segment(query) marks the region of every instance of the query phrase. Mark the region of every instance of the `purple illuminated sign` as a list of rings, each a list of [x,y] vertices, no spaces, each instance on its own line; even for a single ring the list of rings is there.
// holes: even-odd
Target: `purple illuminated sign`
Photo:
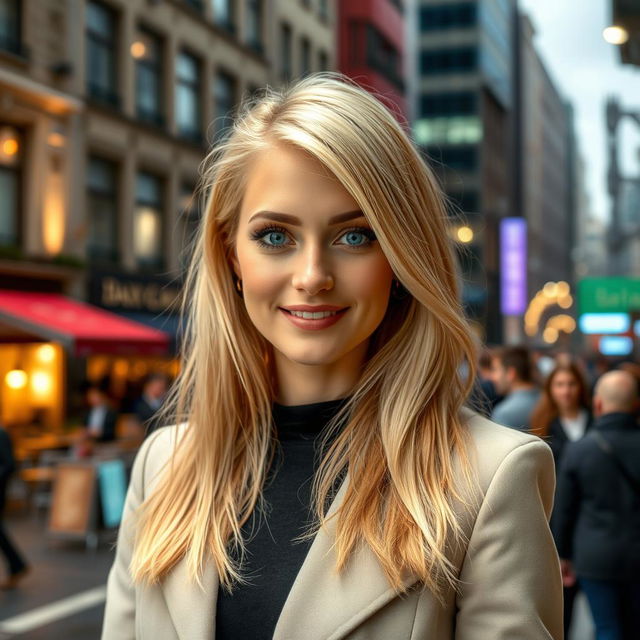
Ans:
[[[522,217],[502,218],[500,225],[500,250],[501,314],[506,315],[519,315],[525,312],[527,304],[527,231],[526,222]]]

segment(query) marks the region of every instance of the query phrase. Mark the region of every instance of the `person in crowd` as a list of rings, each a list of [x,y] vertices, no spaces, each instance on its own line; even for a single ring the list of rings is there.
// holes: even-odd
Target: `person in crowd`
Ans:
[[[84,441],[95,442],[107,442],[115,440],[116,434],[117,412],[112,408],[107,395],[103,388],[98,385],[92,384],[87,388],[86,395],[87,404],[90,408],[86,414],[83,421],[84,429],[83,431]]]
[[[161,409],[168,391],[169,383],[167,376],[161,372],[154,372],[149,375],[145,381],[143,388],[142,394],[137,403],[135,409],[136,416],[145,431],[145,437],[154,431],[160,426]]]
[[[562,566],[564,585],[571,585],[577,580],[587,597],[595,623],[597,640],[632,640],[638,637],[640,621],[640,431],[633,414],[638,398],[637,382],[629,373],[624,371],[612,371],[603,375],[597,383],[593,401],[595,420],[593,427],[581,440],[568,444],[561,460],[556,503],[552,525]]]
[[[29,572],[29,566],[15,546],[5,529],[3,516],[5,507],[8,482],[16,468],[11,439],[7,431],[0,424],[0,550],[5,557],[7,565],[7,577],[0,582],[0,589],[6,590],[15,588],[18,584]]]
[[[505,398],[496,405],[490,418],[499,424],[523,431],[527,431],[530,427],[530,416],[540,397],[540,392],[534,381],[533,367],[529,350],[523,346],[506,346],[493,350],[491,376],[497,392]]]
[[[491,354],[489,349],[485,348],[480,351],[478,362],[478,371],[474,388],[469,402],[470,406],[486,417],[490,416],[495,406],[502,398],[497,394],[494,384],[491,379]]]
[[[586,381],[580,369],[572,362],[563,360],[563,364],[556,366],[546,379],[540,399],[531,415],[531,431],[547,442],[553,452],[557,475],[559,464],[567,443],[579,440],[586,434],[592,423],[592,417],[590,409],[590,399]],[[572,584],[564,586],[564,619],[565,637],[568,638],[572,619],[575,598],[579,590],[577,582],[571,580]]]
[[[366,638],[370,640],[416,637],[434,640],[561,639],[562,597],[559,562],[548,523],[554,489],[552,453],[539,438],[501,427],[463,407],[475,379],[476,341],[462,311],[443,198],[424,159],[390,111],[371,94],[339,74],[312,74],[282,90],[268,89],[243,107],[228,137],[211,153],[203,187],[208,195],[183,296],[187,320],[183,363],[166,405],[176,424],[156,431],[143,443],[134,464],[114,563],[108,581],[103,640],[141,636],[162,640],[182,638]]]

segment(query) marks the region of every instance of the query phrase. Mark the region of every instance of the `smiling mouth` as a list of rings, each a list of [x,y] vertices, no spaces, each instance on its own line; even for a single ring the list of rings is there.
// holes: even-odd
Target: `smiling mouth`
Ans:
[[[280,308],[280,309],[293,316],[304,319],[311,320],[319,320],[330,317],[343,313],[349,308],[347,307],[341,310],[331,311],[312,312],[304,311],[292,311],[284,308]]]

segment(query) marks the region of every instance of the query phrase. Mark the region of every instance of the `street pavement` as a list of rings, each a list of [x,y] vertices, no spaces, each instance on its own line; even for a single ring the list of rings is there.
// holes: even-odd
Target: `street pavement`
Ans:
[[[102,623],[107,576],[114,557],[113,545],[115,540],[115,532],[102,536],[97,550],[88,550],[82,542],[53,540],[46,533],[46,516],[34,512],[9,515],[5,521],[7,529],[31,565],[31,573],[25,577],[16,590],[0,593],[0,640],[99,640]],[[587,604],[582,594],[578,594],[573,628],[568,640],[594,640],[593,628]]]

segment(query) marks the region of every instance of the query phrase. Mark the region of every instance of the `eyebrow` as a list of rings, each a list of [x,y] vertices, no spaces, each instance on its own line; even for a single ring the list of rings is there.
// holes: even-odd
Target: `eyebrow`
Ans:
[[[249,221],[260,218],[270,219],[298,226],[302,225],[300,218],[292,215],[277,212],[267,211],[260,211],[252,216]],[[362,217],[365,217],[363,212],[360,210],[355,210],[333,216],[329,221],[329,225],[334,225],[343,222]]]

